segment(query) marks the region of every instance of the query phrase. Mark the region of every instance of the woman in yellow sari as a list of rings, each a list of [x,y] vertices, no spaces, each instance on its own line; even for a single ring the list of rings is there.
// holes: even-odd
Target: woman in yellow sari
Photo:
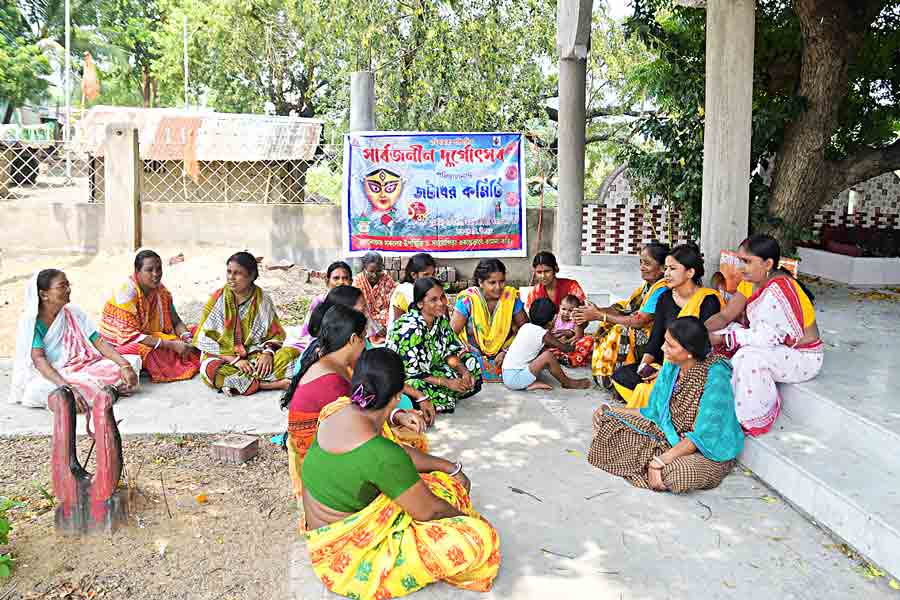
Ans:
[[[143,367],[149,374],[154,383],[178,381],[190,379],[200,370],[199,352],[191,346],[192,336],[187,326],[183,323],[174,306],[172,295],[161,282],[163,272],[161,257],[153,250],[143,250],[136,255],[134,262],[134,273],[113,295],[105,304],[100,325],[100,334],[123,355],[140,355]]]
[[[391,421],[405,381],[402,358],[390,349],[378,348],[365,351],[358,360],[350,386],[354,392],[339,410],[323,414],[315,440],[305,458],[302,472],[304,513],[307,529],[305,535],[315,573],[331,592],[362,600],[404,596],[440,579],[460,588],[476,591],[490,591],[500,565],[499,539],[496,530],[473,509],[469,497],[470,483],[459,462],[454,463],[396,443],[383,434],[385,424]]]
[[[253,283],[258,277],[258,268],[255,258],[247,252],[238,252],[227,260],[227,285],[212,294],[204,310],[194,338],[194,344],[201,352],[201,377],[206,384],[228,395],[250,395],[260,390],[286,390],[290,384],[290,377],[300,353],[296,348],[282,346],[286,334],[281,326],[271,297]]]
[[[520,299],[517,289],[506,285],[506,267],[499,259],[481,259],[476,268],[473,277],[477,285],[466,289],[458,295],[450,323],[451,327],[478,362],[484,382],[501,382],[503,359],[519,327],[528,321],[524,305]]]
[[[662,347],[666,331],[677,318],[689,316],[697,317],[704,323],[719,312],[725,304],[717,291],[701,285],[704,269],[703,258],[696,244],[688,243],[676,247],[665,259],[665,280],[667,288],[659,297],[650,338],[640,362],[620,367],[613,373],[612,384],[629,408],[642,408],[647,406],[656,376],[663,361]]]
[[[611,375],[621,366],[635,363],[643,354],[651,334],[657,302],[666,288],[664,276],[664,261],[669,252],[669,245],[653,242],[644,247],[639,256],[640,273],[644,283],[635,290],[629,298],[604,308],[589,304],[575,310],[575,321],[581,325],[598,320],[600,325],[594,335],[595,343],[591,362],[592,374],[596,383],[607,389],[612,387]]]

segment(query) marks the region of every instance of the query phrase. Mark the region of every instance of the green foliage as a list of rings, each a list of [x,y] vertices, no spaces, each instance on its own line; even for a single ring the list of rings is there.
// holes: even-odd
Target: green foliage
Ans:
[[[21,506],[22,504],[4,497],[0,497],[0,545],[5,545],[9,543],[9,534],[12,529],[7,513],[11,509]],[[0,579],[10,577],[14,560],[10,554],[2,554],[0,557]]]
[[[400,130],[479,131],[527,129],[528,121],[543,115],[545,99],[555,95],[556,77],[546,67],[554,63],[556,2],[537,0],[470,0],[464,2],[437,0],[415,0],[408,3],[370,3],[365,16],[373,35],[363,40],[363,46],[371,49],[376,77],[377,111],[383,127]]]
[[[543,101],[554,94],[555,78],[547,67],[553,63],[555,3],[536,0],[474,0],[465,4],[447,0],[411,0],[407,2],[358,3],[347,0],[301,0],[286,4],[274,1],[214,0],[163,0],[161,10],[166,20],[154,38],[161,56],[152,63],[160,79],[161,102],[168,105],[183,103],[183,16],[189,19],[190,103],[202,100],[215,109],[230,112],[269,112],[324,118],[331,136],[346,129],[349,103],[349,80],[352,70],[371,68],[376,72],[377,111],[380,128],[398,130],[524,130],[529,120],[543,113]]]
[[[631,75],[635,85],[643,89],[656,105],[657,111],[643,118],[638,125],[638,134],[650,142],[642,145],[631,144],[621,147],[619,157],[629,165],[629,175],[635,195],[644,201],[653,195],[670,208],[676,207],[686,228],[691,231],[699,231],[701,204],[703,153],[704,50],[705,44],[703,37],[696,34],[703,31],[704,17],[702,12],[681,10],[661,14],[650,23],[630,22],[632,29],[639,25],[644,28],[637,31],[654,54],[653,59],[633,67]],[[662,237],[668,237],[661,232],[656,233]],[[684,60],[689,56],[695,59]]]
[[[0,0],[0,101],[4,101],[13,107],[21,106],[23,103],[37,99],[45,93],[48,88],[48,81],[43,77],[50,74],[50,64],[31,37],[25,20],[16,3],[9,0]],[[0,115],[1,121],[5,115]]]
[[[100,74],[103,90],[98,103],[130,106],[151,103],[153,78],[152,63],[161,56],[155,37],[161,27],[164,17],[156,0],[98,0],[102,7],[99,13],[98,30],[105,41],[125,56],[108,61]]]
[[[628,21],[629,34],[646,43],[655,57],[631,69],[631,77],[658,109],[658,113],[642,119],[639,130],[648,143],[621,148],[620,157],[628,163],[630,177],[639,196],[655,195],[681,212],[693,234],[698,234],[702,188],[705,75],[705,11],[673,6],[672,0],[635,0],[635,16]],[[806,110],[806,100],[797,93],[803,44],[799,21],[788,0],[768,0],[757,3],[754,73],[750,190],[750,226],[758,228],[773,224],[768,210],[771,193],[765,175],[782,146],[786,126]],[[900,17],[897,12],[900,2],[893,2],[869,31],[857,60],[849,67],[849,96],[841,107],[839,121],[826,152],[827,159],[843,159],[866,147],[880,146],[896,139],[900,117],[900,62]]]

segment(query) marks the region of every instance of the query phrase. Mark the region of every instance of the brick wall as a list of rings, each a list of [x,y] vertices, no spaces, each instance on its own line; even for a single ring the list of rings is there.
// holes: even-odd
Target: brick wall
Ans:
[[[632,195],[627,173],[623,173],[611,185],[603,203],[587,200],[583,208],[583,225],[582,248],[584,254],[637,254],[643,244],[658,239],[673,245],[685,242],[688,238],[681,226],[679,214],[672,214],[657,201],[649,201],[645,209]],[[821,209],[814,218],[813,230],[817,236],[824,224],[900,229],[900,177],[893,173],[888,173],[854,186],[862,195],[854,214],[848,216],[849,190],[843,191]],[[670,239],[670,219],[673,239]]]
[[[853,187],[862,194],[853,214],[848,216],[849,190],[843,191],[817,213],[814,222],[814,230],[817,236],[823,225],[844,226],[855,226],[884,229],[900,229],[900,177],[892,172],[878,176]]]
[[[632,196],[631,187],[627,177],[624,173],[611,184],[604,203],[586,203],[583,208],[583,230],[582,249],[584,254],[637,254],[642,246],[650,241],[659,240],[674,244],[683,243],[687,238],[681,227],[680,216],[676,213],[670,215],[668,210],[655,200],[648,201],[645,207]],[[674,239],[670,239],[670,228],[672,235]]]

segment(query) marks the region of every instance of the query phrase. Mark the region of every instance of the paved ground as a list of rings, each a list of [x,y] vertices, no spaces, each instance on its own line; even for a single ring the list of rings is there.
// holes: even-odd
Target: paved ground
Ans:
[[[834,540],[808,521],[747,472],[737,468],[717,490],[682,496],[641,491],[590,466],[584,459],[590,436],[590,413],[605,398],[599,391],[535,393],[509,392],[495,384],[462,405],[455,415],[442,417],[430,434],[434,453],[463,461],[474,483],[474,503],[500,530],[504,562],[494,592],[478,598],[715,598],[759,597],[804,599],[840,597],[879,598],[898,597],[884,579],[868,579],[838,549]],[[218,395],[197,381],[146,387],[136,396],[122,400],[115,410],[123,433],[247,431],[258,433],[283,431],[286,419],[273,392],[239,400]],[[867,399],[867,408],[896,416],[890,393],[889,353],[882,350],[878,327],[896,325],[897,305],[891,302],[859,304],[848,292],[823,288],[823,301],[818,304],[825,339],[831,334],[826,373],[817,385],[842,385]],[[286,565],[294,599],[327,597],[310,570],[303,545],[298,541]],[[0,416],[0,435],[50,432],[49,412],[7,406]],[[591,286],[621,294],[636,282],[603,271],[604,284]],[[415,595],[420,598],[477,597],[439,584]],[[10,360],[0,360],[0,400],[8,394]],[[868,348],[875,353],[867,359],[859,354]],[[585,267],[578,276],[591,277]],[[837,373],[845,383],[834,382]]]
[[[502,386],[491,385],[451,416],[442,417],[430,434],[434,453],[463,461],[474,482],[474,504],[499,528],[505,561],[492,598],[545,598],[549,593],[562,598],[676,598],[700,595],[711,598],[745,598],[752,593],[775,598],[891,597],[885,580],[868,580],[856,571],[856,564],[840,554],[832,540],[751,476],[738,469],[717,490],[684,496],[641,491],[590,466],[584,459],[590,436],[590,414],[603,398],[601,392],[555,392],[543,394],[506,391]],[[277,408],[277,395],[272,393],[244,399],[231,399],[215,394],[196,381],[149,387],[133,398],[123,399],[115,410],[123,432],[190,432],[235,430],[267,432],[283,431],[286,416]],[[319,598],[323,592],[311,571],[299,540],[286,568],[296,598]],[[49,413],[13,407],[0,420],[3,435],[26,431],[49,431]],[[457,590],[440,584],[421,593],[417,597],[448,598],[461,596]],[[5,397],[7,379],[0,377],[0,397]]]

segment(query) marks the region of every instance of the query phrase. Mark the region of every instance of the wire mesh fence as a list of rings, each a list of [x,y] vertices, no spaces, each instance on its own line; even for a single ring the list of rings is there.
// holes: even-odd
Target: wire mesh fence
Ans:
[[[85,153],[68,150],[62,141],[8,141],[0,141],[0,199],[17,199],[89,201],[93,195],[93,189],[102,185],[103,172],[92,157]]]
[[[146,202],[187,203],[340,204],[342,185],[343,147],[337,144],[319,145],[310,160],[225,160],[199,161],[192,175],[188,171],[192,168],[183,160],[141,160],[141,201]],[[85,152],[83,146],[52,141],[0,141],[0,198],[103,203],[105,198],[104,157]],[[557,150],[529,143],[526,155],[526,167],[529,207],[555,208],[557,198]]]
[[[256,160],[252,161],[228,160],[199,161],[192,174],[188,173],[192,168],[182,160],[143,160],[141,198],[145,202],[245,203],[278,204],[315,203],[324,204],[339,203],[341,188],[342,148],[337,145],[319,145],[311,160]]]

